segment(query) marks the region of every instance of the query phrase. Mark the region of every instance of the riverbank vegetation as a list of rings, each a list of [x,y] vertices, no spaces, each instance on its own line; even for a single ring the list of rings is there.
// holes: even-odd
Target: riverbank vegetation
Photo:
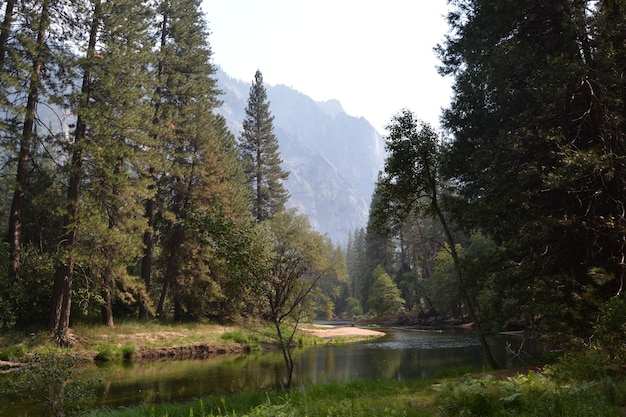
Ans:
[[[546,367],[540,374],[530,370],[519,373],[506,372],[484,373],[477,371],[470,373],[463,369],[447,371],[446,376],[432,379],[407,381],[375,381],[357,380],[344,383],[329,382],[287,391],[273,392],[261,391],[215,396],[178,404],[160,404],[96,411],[86,414],[91,417],[177,417],[252,416],[267,417],[290,416],[328,417],[411,416],[419,417],[434,416],[524,416],[563,415],[571,417],[606,416],[623,416],[626,411],[626,382],[624,378],[592,357],[569,357],[560,363]]]

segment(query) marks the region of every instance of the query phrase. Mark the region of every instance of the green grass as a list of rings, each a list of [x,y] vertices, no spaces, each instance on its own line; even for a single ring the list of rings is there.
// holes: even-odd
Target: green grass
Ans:
[[[593,358],[567,358],[558,364],[549,366],[541,373],[528,372],[507,377],[501,373],[486,373],[470,369],[467,374],[460,376],[465,370],[460,368],[446,375],[427,380],[395,381],[378,381],[360,380],[343,383],[330,382],[287,391],[265,392],[259,391],[211,397],[180,404],[157,404],[111,410],[92,411],[88,417],[212,417],[221,416],[242,417],[246,416],[269,417],[291,416],[296,417],[354,417],[387,416],[419,417],[426,416],[451,417],[455,416],[510,417],[558,416],[585,417],[589,416],[616,417],[626,415],[626,378],[622,370],[617,372],[610,364],[601,365]],[[606,370],[599,379],[586,380],[576,368],[588,369],[590,359],[597,368],[602,367]]]
[[[273,417],[288,416],[328,417],[333,416],[367,417],[374,416],[402,416],[413,417],[429,416],[436,411],[429,397],[429,381],[395,382],[365,381],[353,381],[346,383],[328,383],[312,386],[302,390],[294,390],[287,392],[270,392],[258,391],[204,399],[182,404],[149,405],[124,409],[99,411],[88,414],[89,417],[168,417],[261,416]]]

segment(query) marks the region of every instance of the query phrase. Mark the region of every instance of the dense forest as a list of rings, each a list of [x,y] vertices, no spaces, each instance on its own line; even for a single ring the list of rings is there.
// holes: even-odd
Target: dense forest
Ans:
[[[441,62],[439,71],[454,78],[452,102],[442,115],[442,133],[420,120],[408,110],[402,110],[389,122],[387,140],[388,159],[373,196],[369,226],[351,236],[347,257],[351,280],[350,295],[366,302],[366,311],[380,301],[371,298],[376,268],[381,265],[397,284],[407,309],[421,309],[424,315],[476,316],[485,332],[522,329],[557,343],[604,348],[612,356],[623,357],[626,352],[626,301],[624,296],[626,227],[626,70],[626,1],[523,1],[453,0],[448,18],[450,33],[436,49]]]
[[[242,132],[230,132],[216,110],[220,104],[207,28],[198,0],[19,0],[6,0],[0,12],[0,186],[4,192],[0,203],[3,237],[0,282],[0,327],[46,326],[60,344],[72,344],[71,324],[76,321],[99,322],[112,327],[119,318],[222,322],[261,317],[279,324],[293,313],[299,319],[395,315],[401,312],[428,323],[449,318],[473,322],[481,334],[519,329],[564,344],[595,343],[617,357],[626,353],[624,284],[626,232],[626,77],[626,1],[450,0],[449,35],[437,48],[441,74],[454,78],[454,94],[441,119],[441,131],[423,122],[406,108],[390,118],[386,139],[388,157],[373,194],[368,228],[354,230],[343,250],[315,231],[304,216],[284,208],[289,195],[282,183],[286,178],[261,72],[254,73]]]
[[[117,318],[187,321],[227,321],[259,316],[269,318],[287,308],[272,298],[286,280],[291,279],[290,295],[310,281],[323,283],[332,293],[345,277],[345,258],[329,240],[312,230],[306,218],[283,207],[289,196],[281,183],[289,174],[282,171],[277,140],[273,133],[272,117],[260,71],[253,75],[243,132],[229,132],[223,119],[214,111],[221,105],[205,20],[197,0],[147,2],[142,0],[102,1],[33,1],[3,2],[1,44],[2,168],[0,185],[4,191],[0,208],[4,225],[3,266],[0,281],[0,314],[2,327],[46,326],[60,344],[72,344],[70,325],[78,320],[114,325]],[[332,311],[332,300],[307,291],[319,300],[316,305]]]

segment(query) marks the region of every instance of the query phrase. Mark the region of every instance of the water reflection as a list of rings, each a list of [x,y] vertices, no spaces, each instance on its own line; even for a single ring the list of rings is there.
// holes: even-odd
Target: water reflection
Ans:
[[[476,336],[471,333],[436,333],[387,330],[385,337],[367,342],[342,345],[328,345],[299,349],[294,352],[295,367],[293,386],[321,383],[329,381],[347,381],[355,379],[400,380],[431,377],[443,370],[461,366],[488,367],[484,361],[480,344]],[[104,380],[97,388],[99,406],[113,406],[165,402],[258,389],[273,389],[281,386],[285,373],[282,355],[277,351],[239,356],[221,356],[211,359],[139,363],[128,366],[116,365],[98,368],[94,366],[84,370],[83,378],[91,378],[100,375]],[[504,338],[492,340],[495,358],[503,365],[508,365]],[[6,408],[0,397],[0,415],[16,415]]]

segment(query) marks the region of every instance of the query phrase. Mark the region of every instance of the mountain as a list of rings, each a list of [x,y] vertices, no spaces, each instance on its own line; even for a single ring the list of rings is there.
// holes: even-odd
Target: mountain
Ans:
[[[279,142],[279,150],[284,161],[283,168],[291,174],[285,184],[291,195],[288,206],[297,208],[300,213],[307,215],[314,229],[329,236],[335,244],[345,246],[350,231],[367,225],[369,206],[379,171],[383,169],[385,155],[383,138],[367,120],[347,115],[338,101],[317,102],[292,88],[282,85],[265,85],[270,103],[270,110],[274,117],[274,130]],[[218,110],[226,119],[230,129],[239,139],[251,83],[233,79],[221,70],[217,70],[218,88],[223,92],[223,104]]]

